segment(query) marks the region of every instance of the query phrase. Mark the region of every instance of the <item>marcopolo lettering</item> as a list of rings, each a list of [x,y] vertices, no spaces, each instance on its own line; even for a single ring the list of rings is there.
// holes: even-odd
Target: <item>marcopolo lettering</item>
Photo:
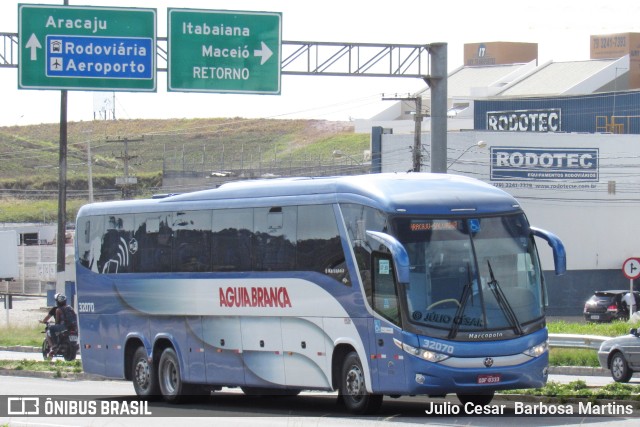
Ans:
[[[557,132],[561,131],[561,109],[550,109],[546,110],[527,110],[487,112],[487,130],[511,132]]]
[[[491,180],[544,180],[599,181],[599,149],[550,148],[546,149],[526,147],[491,147]]]

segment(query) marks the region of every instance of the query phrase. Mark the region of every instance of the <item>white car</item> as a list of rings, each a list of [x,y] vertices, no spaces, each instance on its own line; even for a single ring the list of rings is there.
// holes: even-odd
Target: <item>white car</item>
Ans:
[[[640,334],[636,328],[630,330],[628,335],[621,336],[606,340],[602,343],[598,352],[598,357],[601,367],[611,370],[612,378],[617,382],[628,382],[631,378],[634,372],[640,372]]]

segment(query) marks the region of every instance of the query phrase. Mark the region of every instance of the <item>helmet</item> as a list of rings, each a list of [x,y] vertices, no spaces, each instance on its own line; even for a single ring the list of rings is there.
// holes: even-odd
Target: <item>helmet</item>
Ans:
[[[61,293],[57,293],[54,297],[56,302],[58,306],[62,306],[66,304],[66,301],[67,299],[65,295]]]

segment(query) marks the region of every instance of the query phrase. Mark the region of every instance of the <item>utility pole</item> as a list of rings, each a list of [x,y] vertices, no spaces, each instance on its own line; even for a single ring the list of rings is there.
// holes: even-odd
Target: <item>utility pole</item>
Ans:
[[[94,201],[93,183],[92,172],[92,167],[91,146],[91,142],[92,141],[88,140],[87,145],[87,158],[88,158],[87,162],[88,170],[88,185],[89,199],[89,203],[93,203]]]
[[[129,197],[129,185],[133,184],[137,184],[137,179],[134,177],[129,177],[129,161],[139,156],[129,156],[128,147],[128,142],[140,142],[144,141],[144,136],[136,139],[123,138],[119,137],[113,140],[107,139],[107,142],[122,142],[124,145],[124,152],[119,156],[114,156],[116,159],[123,160],[124,168],[124,178],[116,177],[116,185],[122,185],[122,198],[125,199]]]
[[[421,126],[423,118],[427,115],[422,112],[422,97],[419,95],[414,97],[383,97],[382,100],[405,101],[411,101],[415,103],[415,109],[414,120],[415,124],[414,133],[414,143],[412,153],[412,172],[420,172],[421,170],[422,155],[421,138],[422,126]]]

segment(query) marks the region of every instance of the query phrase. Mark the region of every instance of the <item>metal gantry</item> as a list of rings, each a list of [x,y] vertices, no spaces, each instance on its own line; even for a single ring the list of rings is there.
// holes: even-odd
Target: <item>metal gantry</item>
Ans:
[[[19,49],[18,40],[18,33],[0,33],[0,67],[10,67],[17,68],[18,64],[18,53]]]
[[[310,42],[300,41],[282,41],[283,53],[281,74],[296,75],[358,76],[381,77],[429,78],[429,45],[387,44],[358,43]]]
[[[430,79],[430,45],[426,44],[345,43],[333,42],[282,41],[282,59],[281,72],[285,75],[363,76],[368,77],[396,77]],[[0,67],[18,68],[18,58],[19,42],[17,33],[0,33]],[[158,71],[167,71],[167,37],[158,37],[156,46],[158,65]]]

